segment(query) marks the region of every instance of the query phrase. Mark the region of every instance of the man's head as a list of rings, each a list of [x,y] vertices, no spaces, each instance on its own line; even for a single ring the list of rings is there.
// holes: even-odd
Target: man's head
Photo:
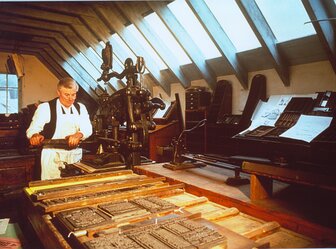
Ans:
[[[66,107],[70,107],[74,102],[75,101],[77,92],[79,87],[75,80],[69,77],[65,77],[67,78],[62,78],[59,82],[57,86],[57,91],[61,104],[65,106]]]

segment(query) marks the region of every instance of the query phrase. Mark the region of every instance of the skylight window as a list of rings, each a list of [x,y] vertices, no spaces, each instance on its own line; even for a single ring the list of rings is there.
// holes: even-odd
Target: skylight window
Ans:
[[[302,3],[300,0],[284,0],[278,1],[260,0],[256,0],[257,5],[263,14],[278,41],[281,42],[290,40],[311,35],[316,33],[311,23],[304,24],[305,22],[310,21],[310,19],[306,12]]]
[[[133,61],[134,63],[136,60],[136,56],[132,51],[120,37],[117,33],[114,33],[110,38],[111,46],[112,44],[113,53],[115,53],[118,58],[124,63],[127,58],[131,58]]]
[[[140,43],[140,44],[143,48],[150,56],[158,66],[160,70],[163,70],[168,68],[166,65],[154,50],[152,47],[146,40],[143,36],[133,24],[130,24],[126,29],[131,32],[133,36],[137,39],[136,42]],[[144,56],[142,55],[138,54],[140,55],[138,56]],[[145,60],[146,62],[146,58],[144,58]]]
[[[151,14],[146,16],[145,19],[148,23],[153,31],[160,37],[162,41],[176,57],[179,65],[183,65],[192,63],[190,59],[186,53],[184,51],[180,45],[161,20],[155,12]]]
[[[100,73],[97,68],[94,67],[80,51],[75,57],[75,58],[79,63],[88,73],[92,78],[97,79],[99,76],[100,78]]]
[[[204,0],[213,14],[229,38],[232,42],[238,52],[244,51],[256,48],[261,46],[257,38],[234,0],[225,0],[225,2],[222,0]]]
[[[178,20],[185,29],[189,34],[202,52],[206,59],[216,58],[222,56],[202,26],[192,11],[184,0],[175,0],[167,5],[174,14]]]
[[[91,47],[90,47],[87,49],[87,53],[89,53],[94,57],[94,61],[99,61],[101,64],[102,60],[101,55],[97,55],[99,54]]]

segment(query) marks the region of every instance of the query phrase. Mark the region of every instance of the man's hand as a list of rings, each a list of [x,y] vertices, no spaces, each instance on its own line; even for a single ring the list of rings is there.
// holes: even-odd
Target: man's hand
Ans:
[[[29,139],[31,145],[36,146],[41,146],[44,140],[44,136],[40,134],[36,133]]]
[[[84,135],[80,132],[78,132],[72,135],[67,136],[66,139],[68,139],[68,144],[70,148],[74,148],[78,146],[79,143],[83,136]]]

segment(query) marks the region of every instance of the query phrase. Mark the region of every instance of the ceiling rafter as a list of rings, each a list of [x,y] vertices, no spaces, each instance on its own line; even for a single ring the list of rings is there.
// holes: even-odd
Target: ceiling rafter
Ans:
[[[70,56],[74,56],[80,51],[79,49],[75,48],[68,42],[68,38],[62,33],[64,32],[56,31],[53,34],[53,30],[47,30],[46,31],[45,26],[39,27],[41,28],[35,27],[29,27],[30,22],[24,22],[26,23],[28,27],[26,28],[31,28],[32,33],[36,30],[39,30],[39,32],[48,33],[45,35],[53,37],[58,40],[58,41],[65,52]],[[19,9],[13,8],[15,9],[14,14],[16,10],[19,14],[23,15],[23,13],[28,16],[31,17],[32,14],[36,14],[35,11],[36,10],[30,11],[32,9],[22,8],[17,8]],[[86,77],[85,81],[90,83],[92,82],[96,82],[96,79],[92,78],[92,76],[83,68],[81,75]],[[76,66],[77,70],[81,70],[82,66],[81,66],[80,62],[74,63],[72,63],[72,66]],[[45,12],[37,11],[37,13],[40,13],[39,16],[45,18],[46,14]],[[7,11],[12,11],[12,8],[3,8]],[[54,24],[55,19],[51,24],[47,25],[47,28],[48,27],[53,24]],[[68,58],[64,58],[64,60],[68,60],[67,59],[71,60],[71,58],[70,57]],[[49,17],[54,15],[53,14],[55,13],[51,13]],[[73,20],[71,20],[71,23],[74,23]],[[21,32],[21,29],[19,29],[18,32]],[[67,20],[67,17],[63,19]],[[60,23],[59,21],[55,23]],[[40,34],[36,34],[34,35],[38,35]],[[91,63],[90,60],[89,63]]]
[[[60,71],[61,72],[65,70],[64,69],[54,61],[51,64],[50,61],[45,58],[47,56],[41,56],[41,52],[44,52],[45,55],[44,48],[49,47],[48,43],[41,42],[37,42],[33,40],[29,42],[25,42],[23,46],[21,44],[19,51],[21,53],[32,54],[37,56],[38,55],[44,58],[44,62],[49,62],[44,65],[51,71],[57,75],[61,75]],[[16,45],[10,40],[4,38],[0,38],[0,43],[2,48],[6,48],[8,52],[12,53],[14,52],[18,52]]]
[[[222,55],[241,84],[244,89],[248,89],[248,74],[246,70],[243,65],[239,62],[236,49],[229,38],[208,7],[204,0],[188,0],[186,1],[204,28],[207,32],[211,39],[219,50]]]
[[[100,66],[103,61],[90,50],[86,46],[76,34],[72,30],[69,24],[65,24],[53,23],[40,20],[37,20],[22,16],[17,16],[13,19],[13,14],[9,15],[10,14],[4,14],[0,16],[0,21],[4,21],[10,23],[14,25],[20,25],[24,23],[24,25],[33,28],[41,29],[41,27],[48,27],[48,31],[54,31],[60,33],[62,33],[65,38],[77,51],[81,51],[91,64],[98,70],[100,70]]]
[[[44,49],[52,58],[54,58],[57,63],[62,66],[67,73],[80,84],[80,85],[94,100],[98,101],[97,93],[96,93],[94,89],[86,83],[87,84],[83,84],[83,82],[84,82],[81,74],[76,71],[68,61],[64,61],[60,55],[57,52],[54,47],[49,45],[48,47]]]
[[[81,21],[87,30],[85,32],[82,28],[78,30],[78,34],[84,34],[85,38],[89,32],[91,34],[91,38],[88,45],[96,52],[96,55],[90,53],[89,49],[86,49],[83,53],[96,68],[100,70],[100,67],[103,62],[101,58],[102,47],[99,43],[99,41],[107,41],[111,34],[111,30],[96,12],[92,6],[85,3],[77,4],[79,3],[71,3],[61,4],[57,3],[57,13],[68,15],[74,17],[74,15]],[[55,10],[55,6],[49,3],[42,3],[40,4],[32,3],[32,6],[36,6],[38,9],[54,12]],[[112,84],[107,84],[112,90],[113,93],[118,90]],[[126,85],[122,81],[118,79],[118,85],[120,85],[119,89]],[[102,87],[102,83],[97,82],[98,86]],[[78,26],[73,26],[75,30],[79,28]],[[92,42],[92,36],[94,37]]]
[[[167,6],[167,2],[156,2],[158,1],[153,2],[149,1],[148,3],[150,7],[154,10],[172,33],[176,39],[185,50],[185,51],[189,56],[194,63],[204,79],[213,90],[215,86],[217,81],[217,80],[215,75],[209,65],[207,64],[205,59],[201,52],[195,43],[170,10]]]
[[[64,77],[68,75],[63,68],[58,65],[52,58],[50,58],[49,54],[42,50],[44,49],[38,45],[32,46],[28,44],[26,45],[21,46],[20,51],[21,52],[27,55],[31,55],[37,57],[56,77],[60,78]],[[3,52],[12,53],[16,49],[13,44],[10,41],[6,41],[3,39],[0,40],[0,45]],[[46,46],[45,44],[42,46]]]
[[[76,54],[78,53],[66,40],[62,35],[62,34],[56,32],[36,31],[35,29],[36,34],[35,34],[37,38],[38,36],[36,35],[40,34],[46,37],[49,37],[49,43],[53,48],[54,46],[59,55],[60,54],[63,60],[66,61],[81,75],[83,79],[91,88],[95,89],[96,85],[92,83],[96,81],[95,80],[85,69],[81,64],[81,62],[76,59]]]
[[[61,78],[70,76],[66,70],[57,63],[56,63],[54,58],[57,56],[51,56],[50,53],[45,51],[46,50],[50,50],[52,49],[48,46],[47,48],[44,48],[46,44],[42,44],[43,50],[40,47],[41,45],[37,43],[34,43],[38,45],[33,47],[24,45],[20,47],[22,51],[25,55],[32,55],[39,59],[43,64],[48,65],[52,65],[57,67],[62,71],[60,72],[59,72],[52,67],[48,67],[53,74],[58,78],[60,79]],[[80,97],[80,101],[89,101],[92,99],[96,101],[99,100],[94,96],[96,95],[92,96],[92,91],[86,92],[80,85],[79,92],[81,93]],[[11,53],[12,51],[11,46],[13,46],[11,43],[8,50],[0,41],[1,51]],[[76,74],[75,76],[71,76],[77,81],[79,81]],[[93,104],[92,101],[91,104]]]
[[[84,69],[79,68],[83,57],[94,66],[84,66],[85,70],[95,69],[94,77],[90,77],[90,85],[97,83],[95,78],[100,69],[102,63],[101,52],[104,46],[98,41],[107,39],[115,31],[111,23],[115,20],[110,16],[104,17],[96,8],[114,8],[118,20],[123,24],[122,29],[133,22],[126,14],[129,5],[134,10],[134,5],[141,6],[134,15],[135,20],[153,11],[149,4],[156,4],[152,1],[135,1],[122,4],[121,10],[115,7],[115,2],[65,2],[0,2],[0,34],[9,40],[5,42],[0,42],[0,51],[14,51],[19,48],[20,53],[34,54],[56,75],[67,75],[76,77],[78,82],[83,82],[88,92],[92,93],[93,98],[96,98],[96,92],[83,79]],[[274,68],[279,75],[284,70],[283,78],[289,78],[287,66],[329,60],[335,72],[335,22],[320,22],[320,33],[315,26],[318,34],[289,41],[277,43],[272,32],[267,25],[266,29],[265,42],[262,48],[236,53],[233,49],[229,53],[227,48],[222,50],[227,55],[215,59],[201,60],[198,65],[195,60],[199,58],[197,53],[202,54],[189,46],[187,41],[182,44],[181,40],[177,39],[187,53],[190,50],[196,51],[192,64],[179,66],[184,74],[190,81],[203,79],[208,82],[205,76],[208,72],[216,80],[216,74],[223,76],[238,73],[233,70],[234,59],[230,63],[228,54],[236,55],[239,61],[249,72]],[[160,70],[157,78],[150,74],[144,74],[145,82],[151,87],[158,84],[160,78],[166,84],[178,82],[178,79],[171,70]],[[336,6],[334,0],[301,0],[312,5],[320,5],[325,13],[314,13],[318,19],[324,19],[323,16],[335,17]],[[205,0],[198,1],[194,0],[185,0],[202,21],[202,13],[207,10],[196,11],[196,7],[203,5]],[[209,34],[214,36],[220,34],[214,31],[217,27],[205,21],[203,24]],[[125,82],[112,80],[112,85],[116,90],[125,87]],[[52,40],[58,44],[57,49],[62,49],[62,55],[68,55],[63,60],[53,46]],[[239,1],[248,6],[253,5],[258,9],[254,1],[236,0],[239,6]],[[77,61],[69,60],[76,51],[82,53]],[[16,28],[6,31],[1,28],[12,24],[16,24]],[[222,37],[218,38],[212,37],[216,45],[223,42]],[[29,28],[38,32],[21,32],[22,27]],[[115,62],[115,70],[122,71],[124,67]],[[165,5],[172,1],[157,1],[159,5]],[[117,46],[114,47],[116,58],[124,53],[117,53]],[[175,37],[187,34],[180,31]],[[179,28],[174,27],[170,30],[179,32]],[[58,42],[62,38],[68,45]],[[108,90],[115,90],[108,85]],[[97,29],[95,22],[100,23]],[[260,11],[256,13],[259,19]],[[260,20],[252,21],[254,22],[258,24]],[[54,35],[47,33],[52,31]],[[289,61],[283,61],[284,57]],[[41,35],[42,29],[45,33]],[[45,47],[46,42],[49,46]]]
[[[311,20],[319,39],[325,50],[327,54],[329,60],[335,73],[336,73],[336,34],[335,25],[332,24],[332,21],[315,21],[318,20],[325,20],[331,18],[335,18],[335,16],[330,16],[326,7],[324,1],[318,0],[301,0]],[[336,8],[334,5],[334,9]]]
[[[110,36],[110,32],[108,28],[102,20],[97,16],[95,12],[91,7],[91,5],[84,3],[70,2],[72,3],[56,3],[57,5],[56,11],[62,14],[73,16],[77,17],[90,31],[94,35],[98,41],[102,41],[106,42],[109,36]],[[31,3],[39,8],[45,10],[55,11],[55,4],[47,3],[41,3],[37,4],[35,3]]]
[[[289,74],[289,70],[288,66],[279,50],[277,46],[277,41],[272,31],[262,13],[256,4],[255,0],[235,0],[242,12],[258,39],[265,51],[270,55],[272,59],[273,65],[280,78],[285,86],[289,86],[290,84]]]
[[[158,67],[153,60],[145,58],[152,58],[138,43],[137,45],[136,39],[130,34],[126,30],[126,26],[120,21],[119,17],[119,13],[113,8],[109,5],[103,5],[101,6],[97,6],[96,11],[98,11],[102,17],[106,20],[117,34],[132,48],[135,50],[141,51],[140,52],[139,56],[143,56],[146,62],[146,66],[149,72],[155,80],[155,81],[170,97],[170,84],[167,83],[163,76],[162,76]]]
[[[137,9],[139,9],[143,3],[136,2],[128,3],[120,2],[116,2],[116,4],[119,8],[119,10],[123,12],[127,17],[139,30],[152,46],[153,48],[167,65],[170,70],[184,87],[186,88],[190,86],[190,82],[184,74],[180,66],[176,62],[177,60],[175,56],[156,34],[150,29],[149,25],[142,15],[138,13]]]
[[[77,75],[81,75],[81,79],[78,82],[85,90],[90,91],[86,86],[86,84],[89,85],[92,80],[90,75],[84,70],[78,62],[73,60],[70,55],[72,51],[67,51],[65,47],[70,47],[66,44],[65,40],[60,33],[50,31],[34,29],[29,27],[17,25],[10,24],[6,23],[6,25],[0,25],[0,30],[9,31],[14,31],[18,30],[22,33],[34,35],[34,39],[38,39],[40,36],[40,39],[47,39],[46,43],[50,44],[58,48],[57,51],[62,57],[63,62],[71,63],[71,67],[74,67],[74,70],[80,73]],[[63,67],[62,63],[59,64]]]
[[[91,55],[91,59],[98,56],[100,65],[103,62],[100,56],[102,49],[100,45],[98,40],[82,22],[76,17],[69,15],[58,13],[51,10],[41,9],[37,7],[37,4],[30,3],[23,5],[27,7],[25,7],[14,5],[6,5],[6,8],[2,8],[0,12],[6,12],[12,15],[14,14],[20,16],[26,17],[30,20],[42,21],[47,24],[40,27],[46,27],[56,29],[61,32],[65,34],[69,41],[76,44],[78,51],[83,51],[84,47],[82,47],[84,44],[86,49],[90,46],[95,51],[97,55]],[[77,39],[75,40],[71,39],[75,36],[78,36],[79,40]],[[73,32],[74,36],[68,36]],[[49,3],[47,3],[51,6],[56,6]],[[61,26],[65,27],[61,30],[58,29],[63,27]]]

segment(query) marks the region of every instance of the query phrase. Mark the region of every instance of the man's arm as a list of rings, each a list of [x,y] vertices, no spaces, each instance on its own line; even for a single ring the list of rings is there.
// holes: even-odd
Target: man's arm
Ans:
[[[92,126],[90,118],[88,112],[86,108],[83,104],[79,103],[81,105],[80,108],[79,128],[78,133],[79,131],[82,135],[81,139],[83,140],[91,136],[92,132]]]
[[[47,103],[41,103],[37,108],[32,119],[32,121],[29,127],[26,132],[26,135],[29,140],[31,145],[36,146],[37,146],[41,145],[45,137],[40,134],[40,133],[43,129],[45,124],[49,122],[50,122],[50,111],[49,104]]]
[[[90,120],[89,115],[85,106],[84,105],[79,103],[81,105],[80,108],[79,122],[78,126],[78,130],[76,133],[66,137],[68,140],[69,147],[72,148],[77,147],[80,142],[80,141],[85,139],[89,137],[92,133],[92,125]]]

